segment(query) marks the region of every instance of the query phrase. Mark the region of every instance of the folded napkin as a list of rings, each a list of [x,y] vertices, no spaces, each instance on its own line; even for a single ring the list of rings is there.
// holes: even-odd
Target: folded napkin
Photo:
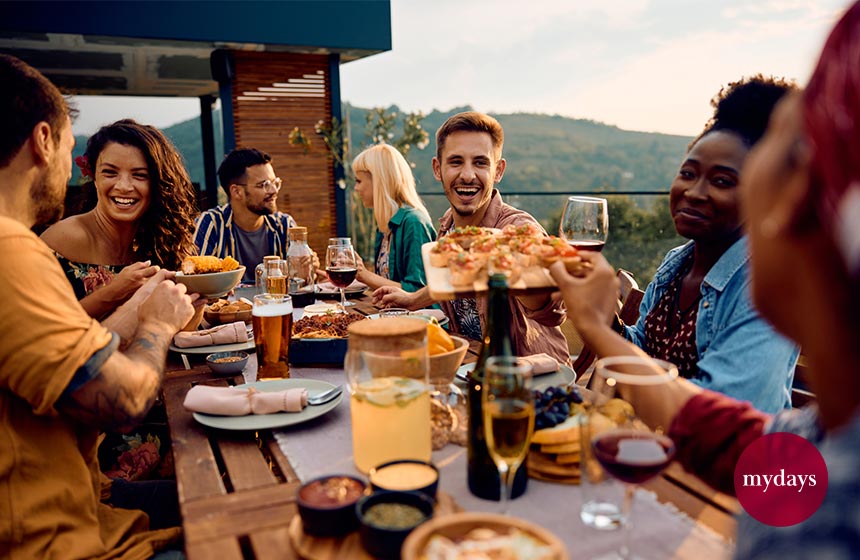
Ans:
[[[413,312],[413,314],[416,314],[430,316],[435,318],[440,322],[446,319],[446,315],[442,311],[438,309],[427,308],[425,309],[421,309]]]
[[[332,283],[327,281],[317,283],[318,291],[321,292],[339,292],[339,288]],[[356,280],[344,289],[349,290],[363,290],[368,288],[368,285],[365,284]]]
[[[219,344],[229,344],[247,342],[248,338],[247,328],[243,321],[238,321],[233,323],[221,325],[209,329],[177,333],[174,337],[174,345],[180,348],[185,348],[207,346]]]
[[[198,385],[193,387],[188,391],[184,403],[185,408],[191,411],[224,416],[239,416],[251,414],[268,414],[280,412],[301,412],[307,404],[308,396],[307,390],[303,388],[295,388],[282,391],[262,392],[252,387],[247,388],[221,387]]]
[[[530,364],[533,369],[532,371],[533,375],[539,375],[558,371],[559,365],[555,359],[546,353],[540,353],[535,355],[525,356],[520,356],[518,359]]]

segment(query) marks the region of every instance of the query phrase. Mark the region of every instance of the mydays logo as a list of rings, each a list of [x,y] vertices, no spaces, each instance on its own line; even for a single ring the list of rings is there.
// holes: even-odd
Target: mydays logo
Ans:
[[[777,432],[760,437],[747,447],[741,455],[735,469],[734,480],[736,494],[745,511],[760,522],[773,526],[783,527],[803,522],[818,509],[826,494],[828,477],[826,465],[818,449],[806,439],[791,433]]]

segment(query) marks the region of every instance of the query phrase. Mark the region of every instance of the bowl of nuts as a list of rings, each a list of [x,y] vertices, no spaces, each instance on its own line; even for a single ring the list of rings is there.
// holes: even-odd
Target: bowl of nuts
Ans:
[[[204,313],[204,318],[209,324],[213,326],[232,323],[238,321],[243,321],[247,324],[251,322],[252,318],[252,303],[243,297],[238,300],[232,302],[225,299],[220,299],[206,307]]]
[[[221,375],[235,375],[242,372],[248,360],[249,355],[245,352],[237,351],[231,352],[218,352],[207,355],[206,362],[208,366],[214,374]]]

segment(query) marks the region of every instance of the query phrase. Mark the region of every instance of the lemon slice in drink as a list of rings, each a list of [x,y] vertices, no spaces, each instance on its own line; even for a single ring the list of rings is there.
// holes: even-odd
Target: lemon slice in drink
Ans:
[[[357,395],[378,406],[390,406],[395,402],[396,394],[394,379],[384,377],[371,379],[361,383],[358,389]]]

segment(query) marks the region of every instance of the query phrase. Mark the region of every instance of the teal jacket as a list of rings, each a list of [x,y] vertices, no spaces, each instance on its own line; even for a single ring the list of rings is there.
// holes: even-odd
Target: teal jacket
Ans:
[[[391,235],[389,250],[389,279],[401,283],[403,290],[410,292],[415,292],[426,285],[426,280],[420,247],[425,243],[435,241],[436,233],[431,221],[426,215],[409,206],[402,206],[392,217],[388,224]],[[375,262],[380,252],[383,236],[382,232],[377,232],[375,250]]]

